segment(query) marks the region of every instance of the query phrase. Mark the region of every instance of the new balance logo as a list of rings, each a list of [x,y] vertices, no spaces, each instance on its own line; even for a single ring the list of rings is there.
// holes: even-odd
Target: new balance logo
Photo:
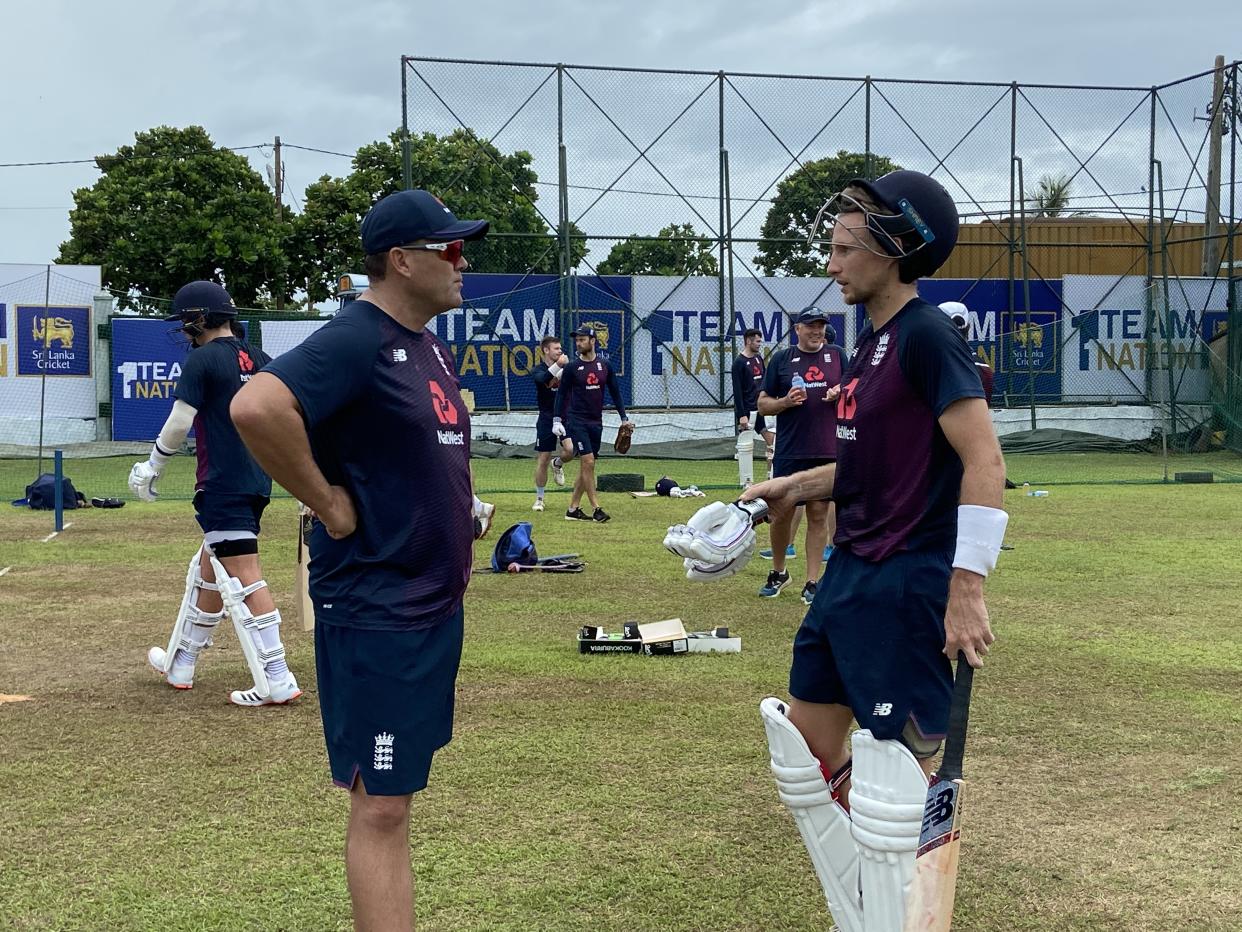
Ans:
[[[383,732],[375,736],[374,746],[373,769],[378,770],[392,770],[394,753],[394,734]]]
[[[885,717],[891,714],[893,707],[892,703],[876,703],[873,710],[873,715],[880,717]]]
[[[406,350],[403,348],[395,348],[393,351],[393,362],[404,362],[408,359]]]

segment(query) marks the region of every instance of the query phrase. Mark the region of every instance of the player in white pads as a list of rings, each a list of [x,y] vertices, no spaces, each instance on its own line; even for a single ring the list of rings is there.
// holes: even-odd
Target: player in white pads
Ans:
[[[205,538],[188,564],[184,594],[167,647],[150,647],[148,664],[177,689],[192,689],[197,660],[226,613],[233,624],[255,684],[249,689],[232,691],[229,701],[242,706],[282,705],[299,697],[302,693],[287,663],[280,635],[281,616],[264,581],[258,555],[258,538],[261,516],[269,501],[272,482],[248,453],[229,417],[229,404],[240,387],[271,360],[235,332],[237,311],[225,289],[212,281],[195,281],[178,290],[168,320],[182,323],[174,332],[183,333],[194,348],[188,354],[175,392],[176,402],[147,460],[133,465],[128,484],[138,498],[152,502],[159,496],[156,487],[168,461],[183,443],[192,425],[195,430],[197,468],[194,508]]]
[[[959,221],[953,200],[936,181],[918,172],[897,171],[874,181],[855,180],[820,210],[832,227],[829,269],[848,304],[865,304],[868,319],[844,374],[837,406],[837,462],[760,483],[742,493],[742,507],[761,499],[775,520],[801,500],[831,497],[839,509],[834,552],[793,645],[789,703],[771,697],[760,704],[778,791],[794,816],[841,932],[901,932],[930,771],[948,725],[953,658],[979,666],[993,639],[983,595],[983,580],[996,563],[1008,518],[1001,506],[1005,468],[970,352],[943,311],[918,297],[917,280],[941,267],[956,242]],[[720,525],[671,529],[665,545],[687,557],[709,558],[694,578],[708,578],[714,565],[733,566],[747,550],[731,511]]]

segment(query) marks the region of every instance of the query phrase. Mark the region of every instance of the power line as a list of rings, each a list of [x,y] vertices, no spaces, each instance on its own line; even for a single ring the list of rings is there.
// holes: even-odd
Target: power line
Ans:
[[[136,153],[125,155],[116,154],[99,156],[87,159],[54,160],[0,163],[0,168],[37,167],[82,164],[97,164],[99,159],[131,161],[151,159],[186,158],[212,151],[200,148],[183,153],[175,153],[167,152],[143,154]],[[236,152],[263,148],[262,144],[230,147],[226,146],[215,146],[217,150],[221,149]]]

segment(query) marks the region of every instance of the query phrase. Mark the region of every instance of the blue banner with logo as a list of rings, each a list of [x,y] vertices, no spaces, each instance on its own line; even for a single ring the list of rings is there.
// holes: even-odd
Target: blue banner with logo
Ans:
[[[1005,396],[1011,396],[1015,403],[1030,396],[1033,387],[1037,401],[1045,403],[1060,401],[1062,368],[1061,339],[1062,281],[1030,281],[1030,310],[1027,314],[1025,286],[1020,282],[1010,283],[1007,279],[919,280],[919,295],[934,305],[957,300],[968,307],[968,341],[978,358],[990,365],[995,373],[993,405],[1006,406]],[[859,304],[856,308],[856,321],[860,330],[866,321],[865,308]]]
[[[465,274],[463,278],[463,306],[435,316],[428,326],[450,347],[462,388],[472,392],[477,409],[534,409],[537,395],[530,374],[540,360],[539,345],[544,336],[560,336],[564,352],[572,358],[574,349],[568,332],[578,326],[590,326],[597,333],[597,350],[614,368],[626,405],[632,400],[630,335],[628,327],[632,282],[628,276],[580,276],[565,282],[568,299],[562,313],[562,280],[552,275]]]
[[[92,373],[92,357],[91,308],[87,306],[38,306],[15,305],[17,349],[17,376],[90,377]]]
[[[175,325],[160,320],[112,318],[112,435],[115,440],[154,441],[172,409],[174,393],[189,346],[175,342],[168,330]]]

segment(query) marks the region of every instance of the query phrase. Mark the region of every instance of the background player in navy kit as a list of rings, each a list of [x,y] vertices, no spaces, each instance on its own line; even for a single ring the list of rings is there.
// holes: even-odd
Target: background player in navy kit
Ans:
[[[572,442],[573,455],[578,457],[580,466],[565,519],[604,522],[611,518],[599,505],[594,467],[602,436],[603,392],[606,387],[623,423],[628,423],[615,373],[609,363],[597,355],[595,332],[589,328],[581,328],[572,332],[578,358],[569,363],[562,375],[556,403],[556,416],[553,421],[553,433]],[[578,505],[585,493],[593,509],[593,514],[588,516]],[[560,457],[553,461],[554,468],[560,467]]]
[[[753,482],[753,441],[756,434],[762,437],[765,447],[765,457],[770,469],[773,453],[774,432],[770,430],[762,414],[758,412],[758,395],[765,373],[765,361],[761,351],[763,339],[761,331],[752,327],[743,333],[744,347],[732,365],[732,383],[736,432],[737,436],[736,453],[739,465],[739,483],[743,489]]]
[[[785,476],[832,462],[836,459],[836,404],[845,359],[843,348],[825,342],[827,317],[819,308],[809,307],[799,313],[794,325],[798,343],[791,347],[784,347],[771,358],[758,399],[759,412],[776,418],[776,446],[772,476]],[[813,600],[823,561],[825,545],[830,538],[830,502],[821,498],[805,500],[805,539],[806,577],[801,596],[805,605]],[[759,595],[774,598],[791,579],[785,567],[788,546],[792,538],[794,512],[790,510],[773,516],[771,530],[773,568]],[[793,387],[793,375],[800,375],[806,387]]]
[[[848,304],[864,304],[870,321],[861,333],[838,400],[838,462],[752,487],[742,498],[763,497],[776,514],[802,499],[831,495],[839,508],[836,548],[816,597],[794,641],[789,707],[771,698],[761,705],[775,766],[802,766],[817,759],[826,779],[867,820],[853,820],[834,802],[808,804],[803,815],[803,835],[841,927],[860,928],[859,909],[868,913],[866,929],[900,929],[919,831],[920,813],[931,763],[948,725],[952,659],[960,652],[976,667],[993,640],[981,587],[1000,550],[1007,517],[1001,509],[1003,462],[971,354],[942,311],[918,297],[916,280],[943,265],[957,239],[958,221],[954,202],[936,181],[917,172],[897,171],[872,182],[856,180],[820,210],[833,223],[829,269]],[[861,727],[852,737],[852,792],[846,743],[852,717]]]
[[[317,514],[311,536],[310,591],[316,611],[316,656],[320,704],[333,780],[352,791],[346,846],[346,870],[357,929],[413,929],[413,888],[410,867],[409,814],[412,794],[426,786],[434,752],[451,740],[455,685],[463,638],[462,600],[470,576],[473,534],[469,417],[447,347],[426,327],[434,316],[461,304],[464,241],[485,236],[486,221],[460,221],[427,191],[406,190],[385,197],[364,217],[361,233],[370,288],[309,338],[274,362],[235,398],[233,416],[244,439],[273,477]]]
[[[288,666],[280,638],[280,615],[264,582],[257,550],[261,516],[270,498],[271,482],[246,449],[229,418],[229,405],[239,388],[270,360],[268,356],[235,335],[237,310],[224,287],[209,281],[194,281],[182,287],[174,297],[169,321],[177,321],[192,345],[176,387],[174,406],[146,462],[133,465],[128,485],[140,499],[152,501],[158,496],[156,485],[168,461],[182,445],[192,425],[195,431],[197,467],[194,506],[205,541],[229,575],[251,590],[244,598],[252,618],[232,619],[257,682],[251,690],[232,691],[229,699],[237,705],[252,706],[287,703],[302,694]],[[225,613],[215,572],[204,547],[199,547],[188,568],[185,595],[167,648],[151,647],[147,662],[175,688],[192,689],[196,661]],[[259,690],[259,679],[266,679],[267,688]]]
[[[531,510],[539,512],[544,511],[544,500],[549,464],[556,453],[559,439],[552,430],[556,392],[560,384],[560,376],[569,362],[568,358],[562,351],[560,340],[553,336],[546,336],[541,342],[541,361],[533,368],[532,377],[536,386],[538,412],[535,449],[538,454],[534,478],[536,498]],[[559,457],[553,470],[554,480],[559,487],[565,484],[563,467]]]
[[[968,309],[962,302],[951,302],[940,303],[941,310],[945,312],[963,340],[968,340]],[[994,371],[988,363],[974,354],[976,369],[980,377],[986,401],[990,409],[994,383]]]

